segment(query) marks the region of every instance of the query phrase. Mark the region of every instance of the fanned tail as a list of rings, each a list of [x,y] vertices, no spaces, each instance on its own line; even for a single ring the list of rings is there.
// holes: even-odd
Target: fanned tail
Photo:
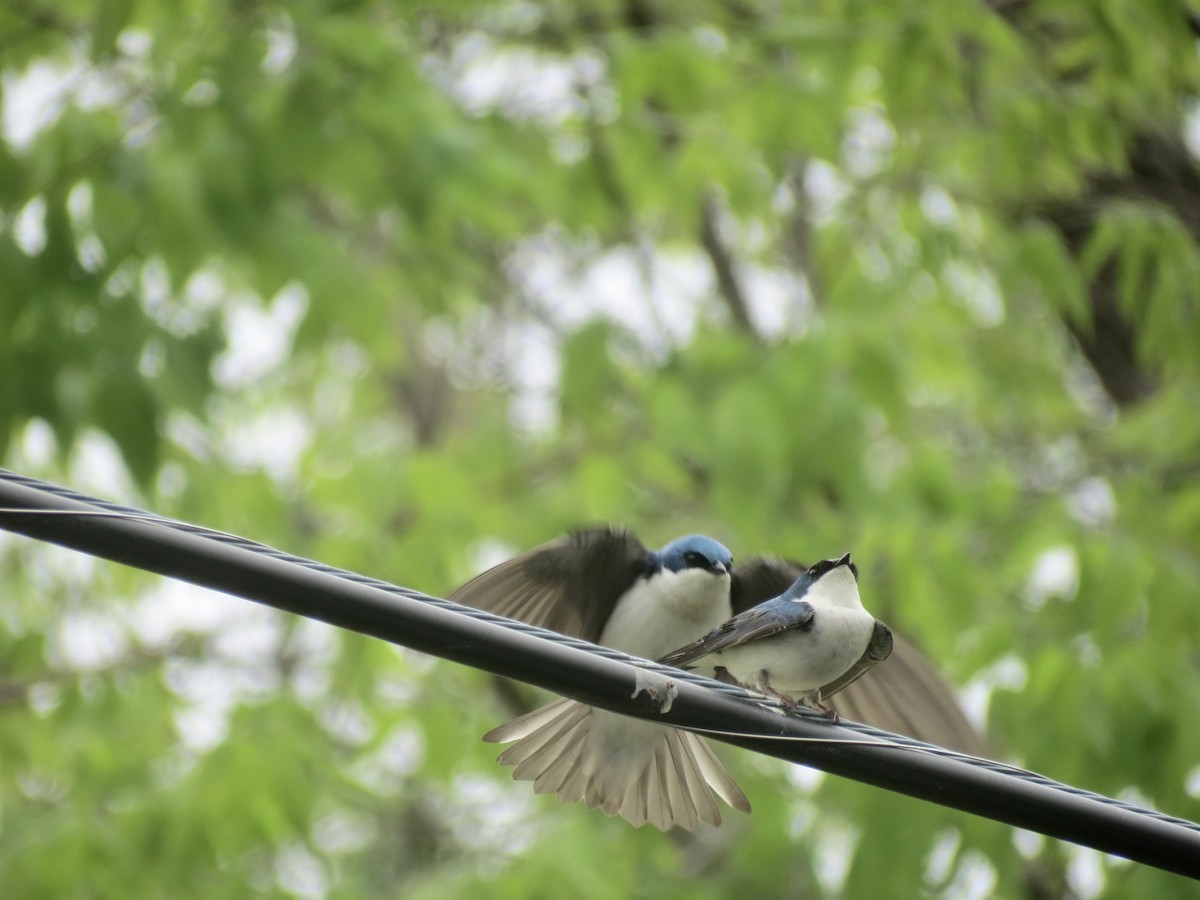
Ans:
[[[583,801],[591,808],[600,807],[608,816],[619,815],[636,827],[648,822],[663,831],[675,826],[693,831],[702,822],[718,826],[722,820],[716,798],[743,812],[751,811],[747,798],[706,743],[698,735],[595,709],[571,700],[560,700],[495,728],[483,737],[489,743],[514,743],[499,756],[500,763],[513,767],[513,779],[532,781],[535,793],[556,795],[562,803]]]

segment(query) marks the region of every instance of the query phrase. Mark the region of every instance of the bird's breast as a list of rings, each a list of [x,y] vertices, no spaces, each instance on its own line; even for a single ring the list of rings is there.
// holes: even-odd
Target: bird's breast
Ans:
[[[646,658],[655,659],[705,634],[728,619],[732,614],[729,577],[697,569],[689,569],[678,573],[665,570],[637,582],[619,600],[602,633],[598,643]]]
[[[835,607],[825,607],[816,611],[810,628],[790,630],[725,651],[715,663],[726,667],[734,678],[743,683],[753,684],[757,672],[767,670],[771,686],[786,693],[797,695],[813,691],[839,678],[857,662],[865,650],[874,630],[874,618],[864,610]]]

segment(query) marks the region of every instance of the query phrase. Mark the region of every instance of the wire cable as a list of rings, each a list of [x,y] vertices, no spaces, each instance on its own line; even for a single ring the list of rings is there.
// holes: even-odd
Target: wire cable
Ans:
[[[1200,825],[1061,783],[1014,766],[969,756],[853,722],[830,723],[824,716],[802,709],[789,713],[756,693],[374,579],[290,554],[244,538],[102,500],[0,468],[0,528],[292,612],[538,686],[594,706],[702,733],[731,744],[1087,846],[1193,878],[1200,878]]]

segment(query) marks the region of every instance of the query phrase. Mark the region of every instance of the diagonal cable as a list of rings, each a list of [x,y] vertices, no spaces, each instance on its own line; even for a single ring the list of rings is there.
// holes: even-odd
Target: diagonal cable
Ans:
[[[247,539],[91,497],[69,489],[0,469],[0,528],[238,596],[533,684],[594,706],[703,733],[732,744],[1128,858],[1194,878],[1200,878],[1200,825],[1064,784],[1017,767],[969,756],[853,722],[833,723],[804,709],[788,715],[759,695],[743,689],[296,556]]]

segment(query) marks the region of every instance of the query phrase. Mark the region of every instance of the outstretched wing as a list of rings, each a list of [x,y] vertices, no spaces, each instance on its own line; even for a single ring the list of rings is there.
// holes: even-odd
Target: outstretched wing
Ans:
[[[659,662],[681,668],[708,655],[752,641],[771,636],[790,629],[806,629],[811,627],[814,615],[813,607],[805,601],[785,601],[762,604],[738,615],[719,626],[703,637],[661,658]]]
[[[449,599],[464,604],[568,635],[596,642],[620,597],[651,564],[650,552],[627,530],[609,527],[594,527],[579,530],[531,550],[485,571],[457,590]]]
[[[800,563],[773,557],[755,557],[733,568],[731,587],[731,600],[735,616],[766,601],[782,595],[808,568]]]

